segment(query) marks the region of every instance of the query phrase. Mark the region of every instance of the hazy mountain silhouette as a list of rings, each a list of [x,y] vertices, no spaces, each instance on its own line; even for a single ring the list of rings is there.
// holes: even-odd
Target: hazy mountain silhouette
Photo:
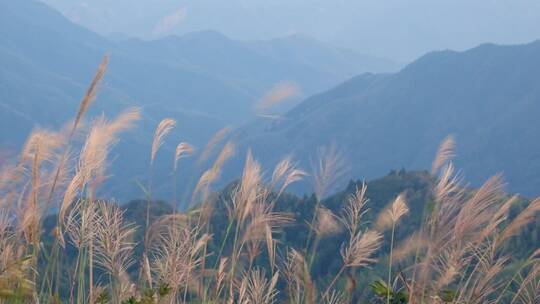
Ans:
[[[300,98],[328,88],[361,71],[390,69],[392,64],[383,60],[370,60],[353,52],[336,48],[302,37],[290,37],[284,40],[251,42],[236,41],[216,32],[197,32],[180,37],[172,36],[152,41],[121,39],[110,40],[75,24],[43,3],[31,0],[0,1],[0,105],[1,149],[16,152],[34,127],[57,128],[72,118],[85,91],[103,55],[110,54],[110,64],[96,103],[91,108],[90,117],[103,113],[110,118],[129,106],[141,106],[144,118],[132,135],[122,142],[117,152],[123,156],[114,160],[113,179],[125,180],[133,186],[133,178],[146,175],[150,144],[155,126],[162,118],[171,117],[178,121],[178,131],[172,134],[162,154],[172,154],[172,146],[181,141],[187,141],[201,148],[213,132],[226,125],[239,125],[255,116],[254,106],[266,92],[278,83],[286,81],[296,83],[301,89]],[[168,178],[170,160],[158,160],[158,171]],[[138,197],[139,193],[132,196],[130,190],[118,186],[115,197]]]
[[[364,53],[387,57],[406,63],[431,50],[451,49],[464,50],[485,42],[512,44],[523,43],[540,37],[540,2],[532,0],[496,1],[475,1],[465,0],[443,1],[419,0],[373,1],[341,0],[336,1],[314,0],[231,0],[227,1],[211,0],[114,0],[43,0],[59,10],[74,21],[103,34],[120,33],[138,37],[152,37],[211,29],[218,29],[229,36],[241,39],[266,39],[285,36],[291,33],[304,33],[321,40],[352,48]]]
[[[392,168],[428,169],[439,143],[449,134],[454,135],[458,144],[457,167],[463,169],[463,174],[474,183],[479,183],[489,176],[502,171],[512,190],[526,195],[539,194],[540,144],[538,144],[540,103],[538,80],[540,73],[540,40],[526,45],[503,46],[486,44],[464,52],[442,51],[427,54],[395,74],[362,74],[326,92],[307,99],[278,120],[260,120],[238,131],[236,135],[245,147],[253,147],[253,153],[270,165],[276,162],[281,155],[291,152],[306,165],[318,146],[335,143],[344,150],[352,166],[352,175],[356,178],[364,177],[371,178],[385,173]]]

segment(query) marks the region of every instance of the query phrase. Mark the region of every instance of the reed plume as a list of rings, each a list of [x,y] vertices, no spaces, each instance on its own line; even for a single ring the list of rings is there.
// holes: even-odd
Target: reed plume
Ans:
[[[275,189],[281,181],[281,185],[277,193],[276,197],[279,197],[285,190],[289,186],[294,183],[299,181],[309,175],[306,172],[300,169],[296,168],[289,156],[283,159],[275,166],[270,183],[270,188]]]
[[[176,125],[176,120],[169,118],[164,118],[159,124],[155,131],[153,139],[152,144],[151,150],[150,165],[152,165],[155,159],[157,153],[159,149],[162,145],[166,136]]]
[[[526,273],[525,277],[519,278],[518,285],[519,286],[512,300],[513,303],[526,304],[534,304],[540,302],[540,268],[538,265],[534,265],[527,275]]]
[[[297,83],[289,82],[284,82],[277,84],[273,87],[258,101],[256,105],[256,109],[259,114],[263,114],[269,108],[284,102],[300,94],[301,90]]]
[[[517,234],[520,230],[523,227],[530,223],[540,211],[540,198],[538,198],[529,203],[525,209],[516,216],[509,225],[505,227],[501,234],[501,241],[507,240],[509,238]]]
[[[388,228],[398,223],[402,216],[406,215],[409,211],[405,198],[405,194],[402,193],[387,206],[378,216],[376,221],[375,226],[379,231],[383,231]]]
[[[460,242],[475,241],[472,237],[477,235],[492,219],[495,212],[499,207],[503,185],[499,175],[490,178],[479,190],[478,189],[471,199],[467,200],[456,217],[454,232],[454,238]]]
[[[336,234],[340,232],[342,227],[336,215],[332,213],[332,211],[324,207],[320,207],[322,208],[318,208],[317,215],[316,214],[315,224],[312,228],[319,237],[323,237]]]
[[[216,272],[215,278],[214,293],[214,297],[215,299],[219,299],[222,295],[224,288],[226,277],[227,277],[226,268],[228,264],[228,258],[220,258],[219,265]]]
[[[431,174],[436,174],[438,170],[444,166],[449,161],[455,157],[455,141],[453,136],[447,136],[440,145],[436,154],[436,156],[432,164]]]
[[[326,297],[323,301],[324,304],[344,304],[348,303],[344,296],[339,292],[336,292],[335,290],[328,296],[330,297]]]
[[[230,131],[230,127],[224,127],[216,132],[209,140],[207,144],[202,151],[198,159],[197,163],[200,164],[206,161],[209,157],[212,152],[214,147],[221,142]]]
[[[339,151],[335,145],[331,145],[328,147],[321,147],[317,149],[317,157],[312,161],[312,165],[314,188],[315,194],[319,201],[345,176],[348,171],[348,167],[344,157],[343,153]]]
[[[132,127],[135,121],[140,118],[140,110],[137,108],[132,108],[120,114],[114,121],[107,121],[103,116],[94,122],[81,151],[79,157],[79,162],[77,167],[77,171],[69,183],[60,208],[60,221],[63,221],[65,213],[73,202],[79,191],[82,191],[87,184],[91,184],[90,191],[95,190],[96,182],[100,182],[104,178],[107,158],[111,148],[116,144],[118,134]],[[89,192],[91,197],[93,192]]]
[[[95,215],[96,217],[96,212],[92,212],[95,210],[95,204],[87,205],[85,201],[79,198],[70,208],[65,220],[64,228],[73,246],[80,250],[84,247],[89,245],[93,241],[96,230],[93,229],[96,222]]]
[[[174,161],[173,165],[174,171],[176,171],[178,162],[181,158],[188,156],[192,154],[194,149],[190,144],[183,142],[182,142],[176,146]]]
[[[275,303],[278,292],[276,288],[278,277],[278,273],[276,273],[269,279],[267,279],[264,271],[260,269],[254,269],[243,275],[239,290],[239,298],[237,303],[242,304],[250,304],[254,303],[261,304],[270,304]]]
[[[375,226],[379,231],[384,231],[386,228],[391,227],[391,233],[390,250],[388,262],[387,297],[387,304],[391,303],[390,302],[390,288],[392,285],[392,271],[394,243],[395,237],[395,232],[396,226],[401,217],[405,215],[409,212],[405,199],[405,194],[401,193],[391,204],[384,209],[378,217]]]
[[[134,262],[132,257],[135,244],[133,238],[136,228],[131,224],[125,223],[123,213],[119,208],[103,201],[97,203],[95,223],[92,228],[95,230],[95,252],[96,264],[112,277],[110,284],[113,303],[119,303],[124,291],[128,289],[130,283],[125,276],[128,269]]]
[[[203,196],[203,201],[207,200],[208,194],[208,190],[211,184],[217,180],[220,177],[222,168],[225,163],[234,153],[235,148],[233,142],[227,142],[221,151],[211,168],[205,171],[199,180],[193,192],[193,198],[203,189],[205,189]]]
[[[306,260],[302,254],[293,248],[289,248],[287,255],[284,259],[283,266],[281,266],[282,272],[287,283],[287,287],[288,297],[292,303],[301,303],[302,299],[306,298],[306,303],[314,303],[315,295],[315,291],[314,284],[311,277]]]
[[[412,256],[416,253],[425,250],[428,245],[428,241],[425,237],[423,233],[419,232],[415,232],[400,243],[394,250],[393,254],[393,258],[394,262],[401,262],[408,258]]]
[[[323,299],[327,299],[330,294],[330,292],[344,270],[349,267],[365,267],[377,261],[373,256],[375,252],[379,249],[381,245],[382,235],[376,231],[369,230],[363,233],[356,233],[352,238],[348,245],[341,249],[340,251],[343,261],[343,265],[330,283],[321,297]]]
[[[109,60],[109,56],[105,55],[102,60],[93,79],[84,96],[81,102],[75,119],[73,125],[73,127],[70,133],[70,138],[74,134],[78,127],[82,118],[85,114],[90,106],[94,101],[96,97],[98,88],[100,83],[104,76],[108,65]]]
[[[376,260],[372,255],[380,248],[382,236],[379,232],[375,231],[367,231],[364,233],[356,235],[352,242],[341,252],[344,262],[347,267],[363,267],[375,262]]]
[[[186,227],[177,228],[173,226],[165,230],[150,248],[151,262],[151,269],[154,277],[153,281],[167,284],[172,290],[170,297],[174,303],[179,295],[180,290],[183,286],[187,286],[190,274],[193,274],[195,268],[199,266],[202,261],[202,250],[210,239],[210,235],[204,234],[200,236],[197,228],[193,229]]]
[[[169,233],[169,229],[180,230],[188,227],[189,219],[187,215],[179,213],[175,213],[173,214],[167,214],[159,217],[153,222],[151,224],[147,230],[146,235],[144,239],[146,243],[147,242],[145,246],[147,247],[151,246],[151,244],[160,239],[162,235]]]
[[[364,208],[368,201],[368,199],[366,196],[367,190],[367,186],[364,182],[361,187],[357,187],[354,193],[348,197],[346,205],[343,209],[342,214],[340,218],[343,223],[348,230],[349,235],[351,239],[356,235],[359,227],[362,216],[368,211]]]

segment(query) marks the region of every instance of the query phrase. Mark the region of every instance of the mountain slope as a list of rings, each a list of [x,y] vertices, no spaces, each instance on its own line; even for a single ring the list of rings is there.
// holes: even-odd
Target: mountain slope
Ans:
[[[540,71],[540,40],[526,45],[502,46],[486,44],[465,52],[442,51],[428,54],[397,73],[379,75],[367,74],[356,77],[333,89],[305,100],[281,119],[269,122],[258,121],[238,131],[237,136],[244,146],[251,146],[255,155],[263,158],[268,163],[273,163],[282,155],[291,152],[306,163],[317,147],[334,142],[345,151],[352,165],[352,176],[370,178],[384,173],[393,168],[421,169],[428,168],[439,142],[450,133],[456,137],[458,148],[457,163],[467,178],[476,184],[493,174],[503,172],[511,190],[527,195],[538,194],[540,181],[540,145],[537,140],[540,129],[540,124],[537,118],[540,113],[540,87],[537,82]]]
[[[362,71],[378,72],[395,70],[398,65],[386,60],[364,56],[353,51],[337,48],[306,37],[296,35],[280,39],[253,42],[233,40],[218,32],[212,31],[203,31],[186,34],[182,36],[169,36],[158,40],[146,41],[135,39],[124,40],[119,43],[119,47],[127,53],[143,58],[163,63],[172,66],[177,66],[211,75],[237,88],[241,88],[251,95],[254,102],[273,85],[280,82],[291,81],[299,85],[306,96],[322,91]]]
[[[254,116],[254,104],[275,84],[282,81],[296,82],[307,95],[329,87],[358,71],[354,56],[347,57],[335,67],[336,58],[342,58],[341,51],[331,52],[329,47],[324,47],[324,54],[318,57],[321,64],[288,59],[283,60],[276,55],[260,51],[247,42],[236,41],[214,32],[203,32],[151,41],[128,40],[111,41],[73,23],[41,2],[30,0],[16,1],[0,1],[0,150],[10,150],[13,156],[34,127],[57,128],[72,118],[102,56],[109,53],[110,63],[97,100],[90,110],[89,117],[104,113],[110,118],[129,106],[141,106],[144,118],[135,132],[122,141],[112,156],[115,160],[111,171],[115,193],[107,193],[117,198],[130,198],[139,196],[140,190],[136,187],[134,179],[145,180],[147,173],[149,148],[154,129],[161,118],[172,117],[178,121],[178,131],[173,132],[167,145],[163,146],[163,156],[156,161],[156,175],[168,178],[174,145],[179,141],[187,141],[200,148],[216,130],[226,125],[238,125]],[[292,44],[290,52],[300,54],[307,48],[296,48]],[[195,177],[199,172],[191,173]]]
[[[301,64],[312,67],[317,70],[323,70],[335,77],[349,76],[349,78],[357,74],[357,71],[378,72],[390,72],[398,69],[398,65],[394,62],[387,59],[364,55],[352,50],[343,48],[338,48],[328,44],[323,43],[308,36],[298,34],[280,38],[248,42],[249,47],[261,53],[274,58],[277,60],[286,62],[289,64]]]
[[[237,124],[247,120],[253,113],[253,105],[267,91],[278,82],[289,81],[297,83],[306,96],[321,91],[367,68],[372,68],[377,71],[388,69],[391,64],[382,61],[369,66],[361,56],[349,51],[344,51],[319,43],[304,43],[299,39],[291,37],[285,42],[272,41],[253,43],[232,40],[216,32],[198,32],[179,37],[172,36],[152,41],[129,40],[113,42],[72,23],[59,13],[39,2],[30,0],[0,2],[0,53],[1,83],[4,89],[0,99],[2,107],[13,113],[20,112],[20,116],[35,118],[39,124],[39,116],[31,112],[34,107],[33,100],[45,97],[47,108],[41,108],[35,113],[51,113],[55,110],[57,121],[63,121],[66,102],[75,106],[101,57],[108,52],[112,58],[103,95],[116,94],[107,107],[94,111],[108,110],[114,104],[134,104],[153,107],[165,107],[167,111],[179,111],[188,115],[199,114],[221,122]],[[319,55],[305,62],[300,58],[309,51]],[[269,54],[272,48],[287,48],[287,52],[282,54]],[[265,44],[264,51],[255,45]]]
[[[12,139],[15,146],[23,140],[34,123],[41,125],[57,126],[73,115],[78,105],[78,101],[92,77],[101,57],[108,52],[111,56],[111,63],[99,101],[93,113],[105,111],[109,116],[130,105],[157,107],[161,113],[156,119],[160,119],[163,114],[168,113],[179,118],[185,116],[199,116],[203,125],[203,116],[219,115],[225,120],[232,118],[225,115],[227,109],[239,110],[245,108],[249,100],[246,94],[206,75],[184,69],[169,67],[163,64],[158,64],[139,58],[133,58],[122,53],[114,44],[103,38],[70,22],[61,15],[40,3],[32,1],[2,1],[0,24],[1,80],[3,87],[0,102],[4,108],[12,110],[2,112],[5,126],[16,124],[20,121],[12,117],[12,113],[18,112],[31,120],[24,130],[14,130],[19,132],[2,132],[2,142]],[[199,103],[191,102],[198,97]],[[224,98],[229,101],[219,103]],[[216,116],[212,120],[220,120]],[[211,91],[206,87],[213,87]]]

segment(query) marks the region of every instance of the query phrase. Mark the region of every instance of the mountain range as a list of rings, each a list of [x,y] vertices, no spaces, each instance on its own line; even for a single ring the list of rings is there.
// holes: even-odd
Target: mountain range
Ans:
[[[492,174],[503,173],[511,191],[527,195],[537,194],[540,181],[540,145],[536,143],[540,128],[537,117],[540,112],[540,90],[536,80],[540,70],[540,41],[519,45],[484,44],[464,52],[442,51],[428,53],[397,72],[375,73],[395,69],[388,61],[364,57],[353,52],[333,47],[301,35],[266,41],[237,41],[213,31],[200,32],[148,41],[133,39],[110,40],[74,24],[57,12],[37,1],[1,1],[0,20],[0,107],[1,141],[3,149],[17,149],[34,126],[57,127],[72,116],[101,56],[109,52],[111,64],[92,114],[105,112],[109,117],[129,106],[141,106],[145,117],[137,129],[124,139],[115,154],[111,182],[115,198],[130,198],[141,196],[134,181],[147,177],[150,143],[154,129],[160,119],[170,116],[178,121],[178,129],[171,136],[155,166],[162,180],[156,181],[165,192],[174,145],[182,139],[201,147],[213,132],[226,125],[241,125],[230,136],[239,146],[236,159],[228,165],[223,183],[236,178],[248,147],[267,169],[285,155],[293,155],[303,168],[309,168],[319,146],[338,146],[350,165],[350,178],[373,178],[402,167],[411,170],[428,168],[438,145],[446,136],[453,135],[457,142],[457,166],[475,186]],[[285,81],[297,84],[302,92],[295,100],[309,96],[284,114],[273,118],[256,118],[255,106],[268,89]],[[184,169],[185,183],[196,178],[203,168],[189,165]],[[357,75],[325,91],[350,75]]]
[[[102,56],[109,53],[111,63],[101,97],[106,100],[98,104],[101,110],[132,104],[174,112],[180,115],[211,119],[233,124],[245,121],[253,115],[253,105],[275,84],[286,81],[296,83],[306,96],[330,87],[362,71],[395,69],[391,62],[363,56],[352,51],[339,49],[303,36],[293,36],[283,39],[268,41],[247,42],[233,40],[217,32],[196,32],[181,37],[171,36],[152,41],[143,41],[135,39],[112,41],[79,26],[44,4],[30,0],[18,1],[2,1],[0,37],[2,90],[2,106],[9,111],[16,112],[22,117],[31,117],[40,123],[39,118],[43,115],[33,115],[32,110],[45,114],[55,109],[55,121],[62,121],[65,113],[72,114],[66,109],[76,109],[77,103]],[[33,107],[33,103],[46,105],[47,109]]]
[[[40,2],[32,0],[0,1],[0,116],[0,148],[14,155],[34,127],[59,128],[74,116],[79,103],[102,57],[108,53],[110,63],[96,103],[92,105],[89,117],[104,113],[110,118],[131,105],[141,107],[144,117],[138,128],[119,144],[118,153],[131,155],[115,159],[112,180],[117,181],[128,181],[129,188],[116,187],[114,196],[123,198],[134,193],[134,179],[146,176],[150,145],[154,129],[162,118],[171,117],[177,121],[177,127],[163,153],[170,153],[170,158],[158,160],[156,166],[167,175],[170,169],[173,146],[179,141],[187,141],[200,148],[216,130],[228,125],[239,125],[250,120],[257,114],[256,105],[269,90],[282,83],[291,83],[298,88],[291,102],[299,101],[304,97],[333,86],[362,71],[383,71],[397,68],[392,62],[361,55],[355,52],[334,47],[300,35],[268,41],[240,41],[231,39],[217,32],[209,31],[192,33],[182,36],[168,36],[157,40],[119,39],[111,40],[75,24],[55,10]]]
[[[387,57],[406,63],[432,50],[449,49],[465,50],[484,42],[511,44],[527,42],[540,37],[540,2],[532,0],[494,1],[473,1],[465,0],[443,1],[418,0],[372,1],[344,0],[231,0],[227,1],[211,0],[114,0],[42,0],[60,11],[73,21],[105,35],[129,35],[137,37],[158,37],[174,33],[183,34],[194,31],[217,29],[229,36],[241,39],[268,39],[285,36],[294,33],[303,33],[321,40],[356,49],[361,52]]]
[[[429,167],[438,145],[446,136],[453,135],[457,143],[457,166],[465,177],[476,185],[490,176],[502,172],[512,191],[528,195],[538,194],[540,189],[540,145],[537,140],[540,133],[540,88],[538,80],[540,73],[540,40],[528,44],[507,46],[485,44],[464,52],[444,51],[428,53],[396,73],[388,74],[361,74],[332,89],[308,98],[279,119],[269,121],[260,119],[237,131],[236,138],[246,147],[251,147],[256,155],[269,165],[275,163],[280,155],[292,153],[306,166],[319,146],[335,144],[342,149],[349,161],[353,178],[371,178],[382,175],[392,168],[425,169]]]

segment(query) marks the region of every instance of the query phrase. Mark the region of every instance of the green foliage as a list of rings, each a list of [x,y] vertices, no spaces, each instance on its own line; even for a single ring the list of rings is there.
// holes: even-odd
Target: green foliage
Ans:
[[[409,297],[408,293],[402,289],[398,290],[394,290],[390,287],[387,284],[384,280],[378,279],[369,284],[371,290],[378,300],[378,303],[403,304],[408,303]],[[439,293],[440,300],[444,303],[453,303],[457,295],[457,290],[445,289]]]
[[[0,300],[4,300],[15,303],[29,299],[33,296],[34,284],[26,277],[31,271],[32,256],[28,256],[18,261],[12,261],[9,267],[0,271]]]
[[[104,291],[100,292],[96,298],[95,303],[98,304],[105,304],[109,303],[110,299],[110,296],[107,290],[102,290]]]
[[[384,280],[378,279],[370,284],[371,289],[375,295],[380,301],[380,303],[403,304],[408,302],[408,295],[405,291],[401,290],[395,291],[391,289]]]
[[[449,303],[454,302],[455,299],[457,295],[457,291],[456,290],[444,289],[446,290],[442,290],[439,295],[442,301],[446,303]]]
[[[163,283],[159,285],[157,289],[157,293],[159,297],[164,297],[170,293],[171,291],[171,289],[169,285],[165,283]]]
[[[120,303],[122,304],[151,304],[160,303],[160,299],[165,297],[170,294],[171,288],[166,284],[159,284],[155,289],[147,288],[142,291],[140,298],[132,296],[125,300]]]

